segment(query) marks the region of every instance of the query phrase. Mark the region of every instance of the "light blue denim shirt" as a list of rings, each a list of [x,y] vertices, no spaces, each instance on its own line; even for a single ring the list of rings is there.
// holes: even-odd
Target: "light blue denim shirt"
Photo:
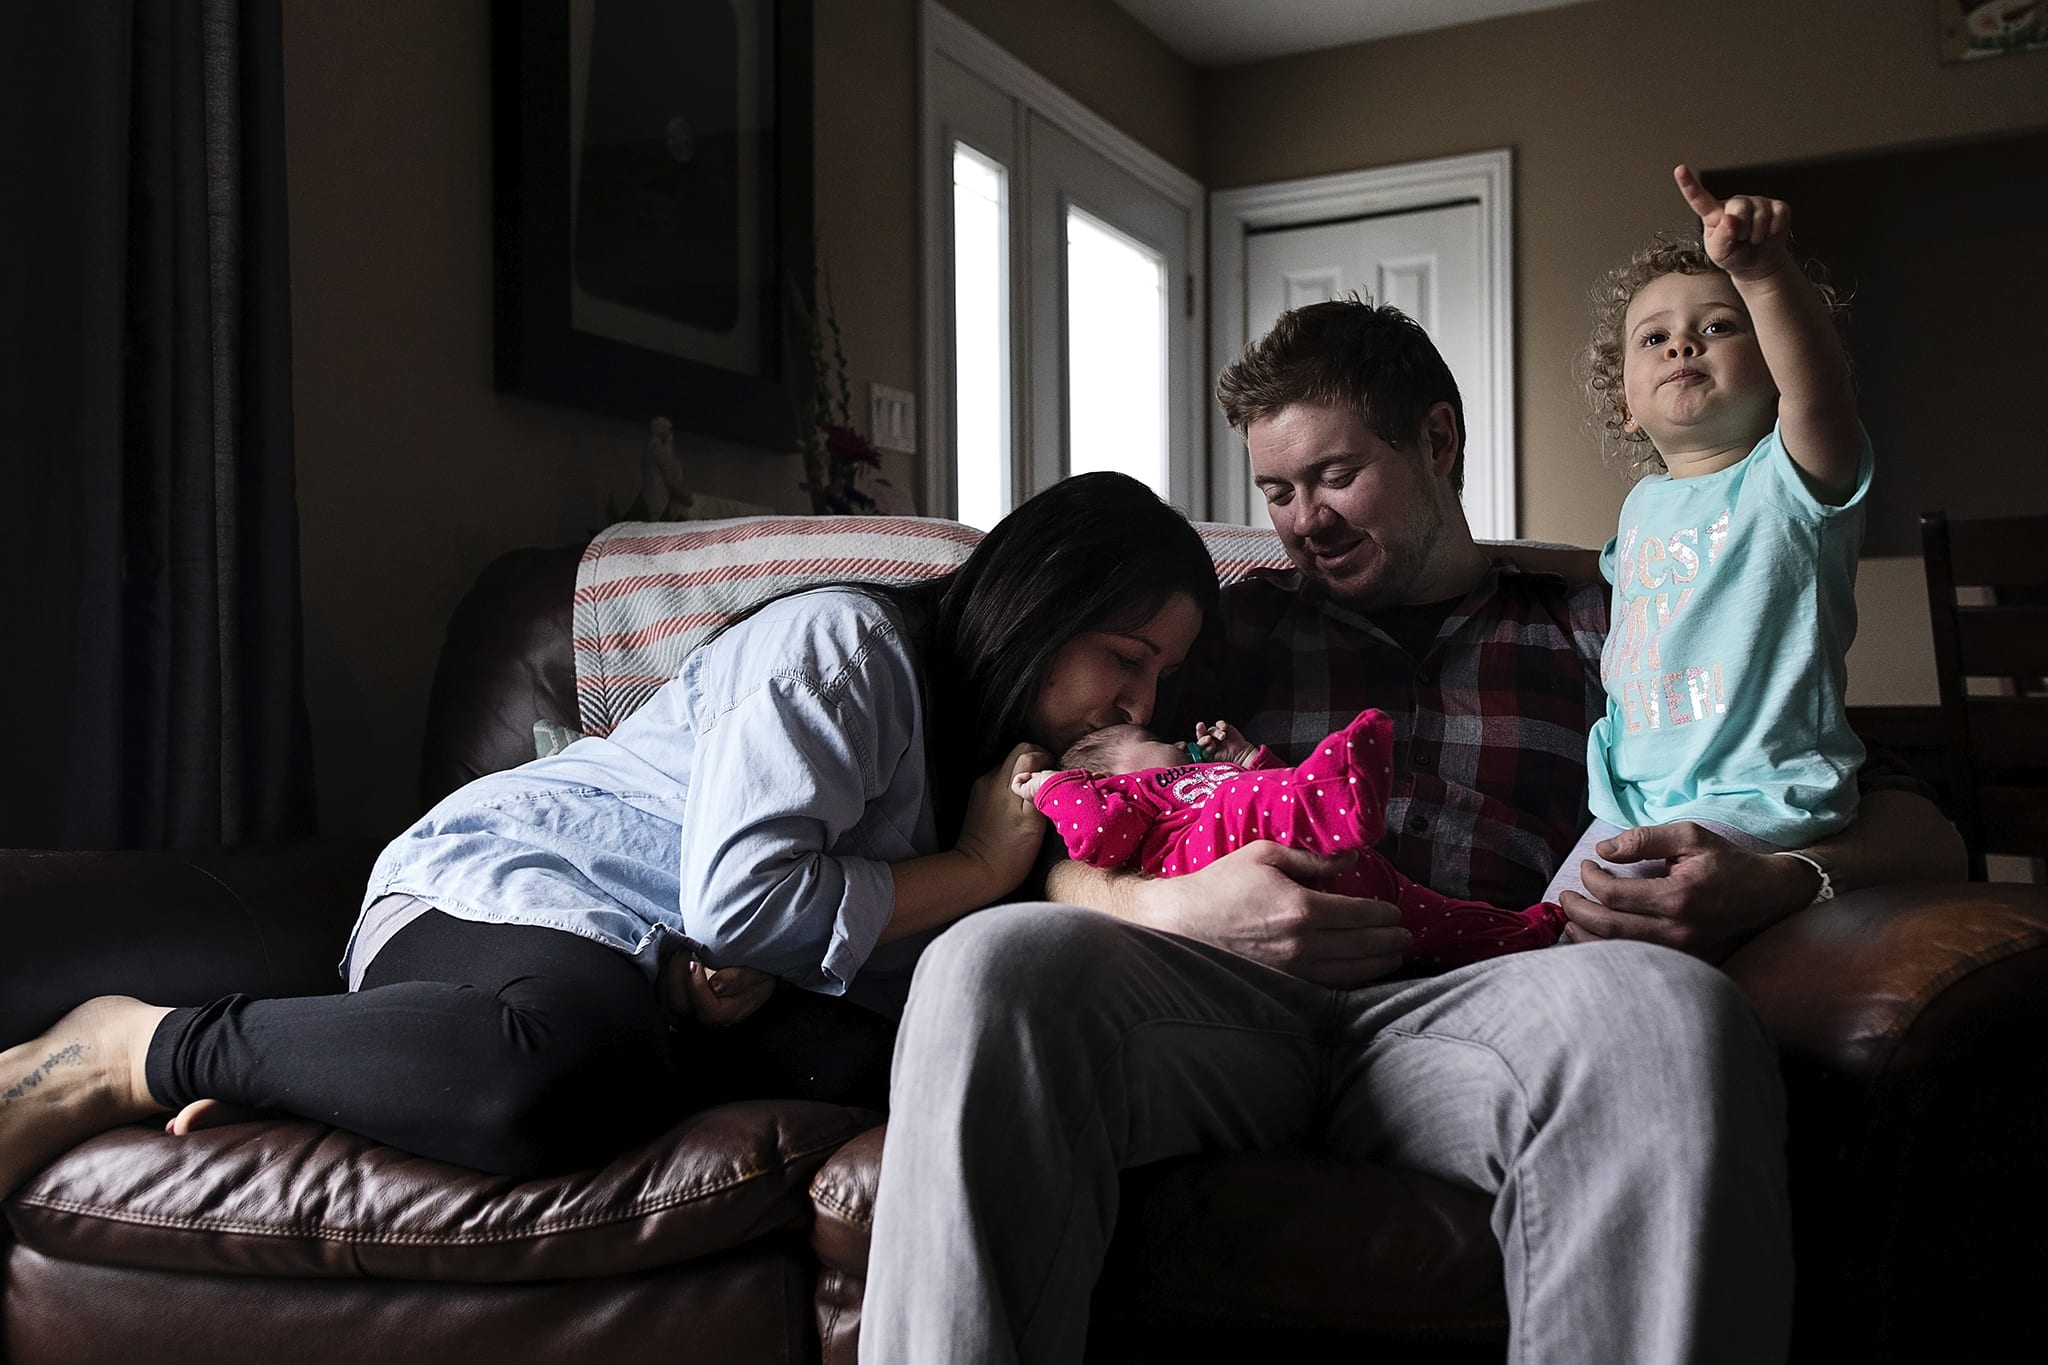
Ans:
[[[462,919],[551,926],[606,944],[633,957],[652,978],[669,951],[691,950],[712,966],[749,965],[809,990],[848,997],[898,1015],[924,934],[875,949],[895,902],[891,863],[936,850],[935,823],[927,788],[920,665],[896,609],[858,591],[824,588],[776,602],[693,652],[679,675],[607,738],[586,738],[547,758],[480,778],[444,799],[384,851],[372,871],[364,907],[389,894],[408,894]],[[347,966],[353,982],[384,935]]]

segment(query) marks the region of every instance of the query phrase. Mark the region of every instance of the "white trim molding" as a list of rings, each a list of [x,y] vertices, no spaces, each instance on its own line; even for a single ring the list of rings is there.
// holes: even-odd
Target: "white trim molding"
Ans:
[[[1020,146],[1024,111],[1029,111],[1187,212],[1187,259],[1192,289],[1186,368],[1188,439],[1200,443],[1210,396],[1204,367],[1206,290],[1201,268],[1206,256],[1205,190],[1201,183],[1100,116],[934,0],[922,0],[918,44],[922,384],[920,433],[926,511],[933,515],[953,515],[952,429],[951,300],[951,165],[933,95],[933,58],[944,56],[1017,103]],[[1202,516],[1210,479],[1196,451],[1191,514]],[[1012,397],[1019,437],[1030,402],[1028,376],[1020,376]],[[1012,255],[1012,271],[1032,269],[1019,232]],[[1013,181],[1011,192],[1015,202],[1024,202],[1030,187]],[[1021,336],[1013,336],[1013,352],[1026,355]],[[1029,171],[1022,163],[1011,170],[1020,177]],[[1021,457],[1026,442],[1012,442]]]
[[[1515,419],[1511,151],[1503,149],[1216,192],[1210,198],[1211,375],[1236,358],[1245,341],[1245,234],[1252,229],[1280,227],[1423,207],[1448,199],[1476,199],[1481,214],[1480,281],[1483,341],[1491,372],[1489,429],[1467,432],[1467,457],[1485,460],[1492,474],[1486,506],[1466,508],[1480,538],[1513,539],[1517,526]],[[1238,439],[1213,403],[1209,403],[1211,517],[1242,522],[1250,517],[1244,478],[1237,457]]]

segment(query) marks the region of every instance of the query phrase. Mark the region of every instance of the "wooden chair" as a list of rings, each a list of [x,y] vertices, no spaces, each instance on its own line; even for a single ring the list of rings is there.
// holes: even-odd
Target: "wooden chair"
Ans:
[[[2048,515],[1951,521],[1940,512],[1925,514],[1921,522],[1952,810],[1968,848],[1972,880],[1985,880],[1987,854],[2012,854],[2034,859],[2036,880],[2048,851]],[[1958,588],[1972,590],[1970,601],[1958,604]]]

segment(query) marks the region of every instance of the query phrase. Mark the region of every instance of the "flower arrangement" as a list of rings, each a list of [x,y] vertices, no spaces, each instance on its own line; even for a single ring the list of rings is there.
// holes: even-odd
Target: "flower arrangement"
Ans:
[[[881,455],[853,425],[850,388],[842,334],[831,295],[829,271],[821,273],[821,307],[816,313],[806,306],[801,294],[792,287],[795,308],[804,325],[811,365],[811,383],[798,396],[798,446],[804,462],[805,480],[801,487],[809,494],[814,514],[873,515],[879,510],[876,500],[862,485],[881,466]],[[873,476],[872,483],[886,487],[888,482]]]

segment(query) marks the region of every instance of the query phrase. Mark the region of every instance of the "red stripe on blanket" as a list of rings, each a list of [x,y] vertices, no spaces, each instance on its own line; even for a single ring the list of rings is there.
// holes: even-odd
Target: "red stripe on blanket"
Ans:
[[[971,547],[979,543],[982,533],[970,527],[901,518],[849,518],[836,525],[818,519],[795,517],[770,519],[714,529],[613,537],[598,545],[594,541],[595,555],[586,550],[585,559],[613,554],[652,554],[697,549],[707,546],[740,543],[768,536],[839,536],[900,535],[946,542]]]
[[[646,687],[656,690],[673,680],[669,675],[640,675],[620,674],[601,679],[577,678],[576,689],[579,694],[596,694],[607,691]]]
[[[788,559],[720,566],[686,573],[671,572],[636,575],[577,588],[572,599],[577,605],[609,601],[650,589],[679,590],[711,584],[774,578],[912,578],[935,577],[950,571],[956,565],[911,559],[837,557],[833,558]]]
[[[572,636],[572,649],[579,655],[602,652],[613,652],[642,646],[696,629],[723,625],[739,616],[744,608],[735,607],[721,610],[697,612],[654,620],[632,631],[610,633],[596,636]],[[634,675],[608,675],[620,679],[629,679]]]

